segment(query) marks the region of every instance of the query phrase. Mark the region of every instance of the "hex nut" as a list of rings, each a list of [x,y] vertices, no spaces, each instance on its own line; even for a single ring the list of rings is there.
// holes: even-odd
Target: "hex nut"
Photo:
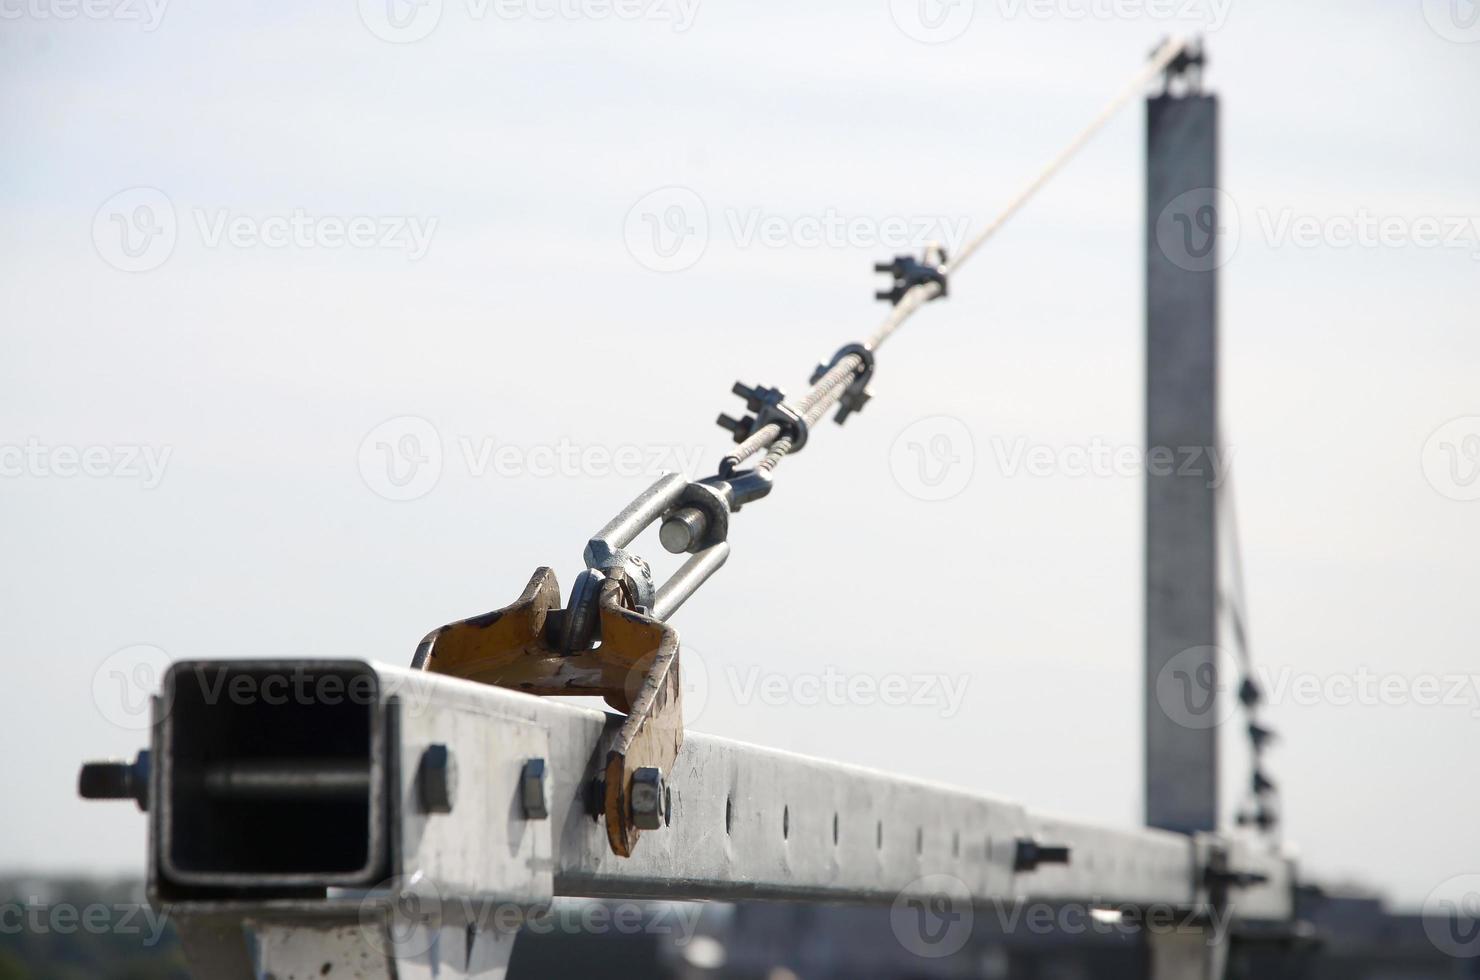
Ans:
[[[655,767],[644,767],[636,770],[633,774],[630,805],[633,823],[638,828],[644,830],[658,830],[664,825],[663,803],[664,795],[663,779],[661,770]]]

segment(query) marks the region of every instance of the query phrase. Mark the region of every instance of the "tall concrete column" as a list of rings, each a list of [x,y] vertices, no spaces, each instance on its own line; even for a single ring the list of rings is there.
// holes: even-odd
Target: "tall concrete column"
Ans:
[[[1145,587],[1145,817],[1149,826],[1187,833],[1216,830],[1218,821],[1217,680],[1216,641],[1217,557],[1214,477],[1209,453],[1217,446],[1217,345],[1219,249],[1217,99],[1200,94],[1166,95],[1148,101],[1146,315],[1147,445]]]

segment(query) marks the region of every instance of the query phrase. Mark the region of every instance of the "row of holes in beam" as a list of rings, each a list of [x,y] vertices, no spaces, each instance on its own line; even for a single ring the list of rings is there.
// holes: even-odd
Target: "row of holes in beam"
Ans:
[[[725,825],[727,835],[731,833],[733,821],[733,810],[732,797],[727,796],[725,812]],[[789,806],[783,806],[782,831],[783,839],[789,839]],[[840,836],[839,814],[833,813],[833,842],[835,846],[839,844]],[[952,835],[952,858],[960,858],[960,835],[959,831]],[[876,848],[883,851],[883,821],[876,821]],[[916,855],[923,854],[924,834],[923,828],[917,828],[916,839]],[[991,861],[993,854],[992,840],[988,838],[985,843],[987,860]],[[1127,866],[1130,871],[1145,871],[1134,861],[1128,861]],[[665,812],[671,821],[671,796]],[[1088,867],[1093,868],[1095,864],[1094,855],[1088,857]],[[1120,863],[1112,859],[1109,863],[1111,870],[1115,869]]]
[[[725,812],[725,826],[727,835],[731,833],[733,822],[733,809],[732,798],[727,796]],[[782,818],[782,839],[789,839],[790,822],[789,817],[789,806],[784,806]],[[838,814],[834,812],[832,826],[833,843],[836,847],[840,840],[840,819]],[[876,848],[882,851],[884,842],[884,831],[883,820],[876,822]],[[924,828],[917,828],[916,839],[916,854],[923,854],[924,836]],[[960,833],[953,834],[952,847],[952,858],[960,858]],[[987,857],[990,861],[992,854],[992,841],[987,839],[986,844]]]

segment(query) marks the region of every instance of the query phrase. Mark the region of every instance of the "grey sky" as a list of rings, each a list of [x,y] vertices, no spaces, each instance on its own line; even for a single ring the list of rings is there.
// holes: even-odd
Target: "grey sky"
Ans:
[[[1224,98],[1225,185],[1241,221],[1224,288],[1224,410],[1240,500],[1256,656],[1270,674],[1288,833],[1314,874],[1363,880],[1415,904],[1452,875],[1478,871],[1474,579],[1480,520],[1466,448],[1480,447],[1480,189],[1480,30],[1420,0],[1108,2],[980,0],[936,42],[905,2],[645,3],[593,20],[594,3],[444,1],[425,38],[397,44],[376,2],[288,13],[275,4],[127,6],[96,18],[56,0],[20,0],[0,6],[4,323],[3,538],[6,776],[0,867],[141,872],[144,822],[127,806],[82,805],[73,796],[78,761],[138,749],[143,736],[117,724],[118,650],[148,644],[174,657],[333,655],[403,662],[430,627],[509,602],[537,564],[553,564],[568,584],[586,539],[662,465],[718,459],[734,379],[797,387],[815,361],[875,325],[871,263],[896,251],[891,235],[980,227],[1097,109],[1162,36],[1210,25],[1211,84]],[[1114,468],[1075,476],[1078,454],[1141,444],[1141,110],[1132,106],[884,352],[870,408],[787,464],[774,497],[736,518],[732,562],[676,620],[707,684],[696,728],[966,786],[1066,814],[1130,825],[1140,819],[1140,481]],[[407,434],[405,416],[426,420],[442,450],[439,479],[418,499],[373,474]],[[808,694],[831,671],[870,680],[944,678],[958,694],[904,706],[856,693],[845,706]],[[640,203],[674,187],[709,221],[703,255],[666,259],[643,244],[669,217]],[[169,254],[119,252],[123,221],[139,213],[139,186],[163,193],[175,230]],[[975,462],[949,501],[917,476],[940,436]],[[1047,476],[1013,460],[1047,446]]]

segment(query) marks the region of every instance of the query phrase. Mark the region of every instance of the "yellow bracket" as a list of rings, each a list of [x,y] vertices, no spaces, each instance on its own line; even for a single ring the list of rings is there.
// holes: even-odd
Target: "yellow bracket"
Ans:
[[[567,654],[551,649],[544,636],[548,614],[561,608],[561,593],[553,570],[539,568],[518,600],[503,609],[444,626],[427,635],[418,647],[413,665],[425,670],[542,696],[585,695],[604,697],[607,703],[628,715],[608,753],[605,769],[604,811],[611,850],[623,858],[631,855],[641,831],[633,823],[630,803],[632,779],[637,768],[654,767],[671,774],[684,735],[678,659],[678,633],[672,627],[623,606],[620,585],[610,580],[602,584],[598,602],[600,644],[591,650]]]

